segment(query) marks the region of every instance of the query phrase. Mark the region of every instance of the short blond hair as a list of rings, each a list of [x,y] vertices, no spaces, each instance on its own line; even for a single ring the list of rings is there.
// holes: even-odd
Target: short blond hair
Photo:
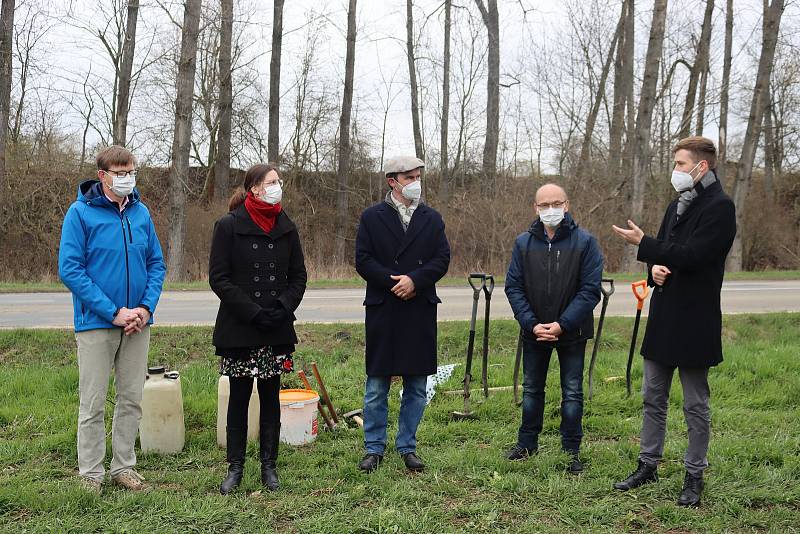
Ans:
[[[132,163],[135,164],[136,160],[132,152],[122,146],[116,145],[112,145],[103,149],[97,154],[96,159],[97,168],[100,170],[109,170],[113,166],[124,166]]]

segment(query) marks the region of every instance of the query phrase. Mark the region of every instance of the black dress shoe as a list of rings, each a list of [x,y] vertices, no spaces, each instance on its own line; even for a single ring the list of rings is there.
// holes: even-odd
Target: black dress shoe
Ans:
[[[376,454],[372,453],[367,453],[362,459],[358,465],[359,469],[366,472],[371,472],[377,469],[383,458],[381,455]]]
[[[413,452],[402,455],[403,460],[405,464],[406,468],[412,471],[420,471],[424,470],[425,464],[421,460],[415,453]]]
[[[614,488],[620,490],[625,491],[639,487],[645,484],[658,481],[657,470],[657,466],[652,464],[648,464],[640,460],[639,461],[637,469],[628,477],[624,480],[614,484]]]
[[[505,459],[513,461],[523,460],[536,453],[536,449],[530,449],[517,445],[515,445],[505,453]]]
[[[677,502],[678,505],[695,507],[700,505],[702,492],[704,488],[703,476],[693,476],[687,472],[685,476],[683,487]]]
[[[578,454],[573,454],[566,470],[570,474],[577,475],[583,472],[584,468],[582,463],[579,458]]]

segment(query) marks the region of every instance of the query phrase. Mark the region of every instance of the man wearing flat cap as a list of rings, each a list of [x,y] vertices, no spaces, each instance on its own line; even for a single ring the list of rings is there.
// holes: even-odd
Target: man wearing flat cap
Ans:
[[[403,156],[390,159],[385,163],[384,172],[389,189],[384,201],[365,210],[361,215],[356,242],[356,269],[367,283],[364,305],[366,310],[366,381],[363,414],[366,454],[359,464],[360,469],[367,472],[375,470],[383,459],[387,440],[388,396],[392,376],[403,376],[403,389],[395,446],[407,469],[414,471],[424,470],[425,465],[416,454],[416,431],[426,406],[426,388],[427,376],[435,373],[437,366],[437,304],[441,302],[436,293],[435,283],[447,273],[450,259],[450,251],[442,218],[438,212],[421,202],[421,177],[425,162],[415,157]]]

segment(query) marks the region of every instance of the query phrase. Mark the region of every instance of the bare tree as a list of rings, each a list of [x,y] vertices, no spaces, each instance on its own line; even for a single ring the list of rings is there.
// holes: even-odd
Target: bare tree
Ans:
[[[701,76],[705,79],[705,74],[708,69],[709,53],[711,34],[712,18],[714,6],[714,0],[707,0],[700,38],[698,42],[695,60],[691,69],[686,98],[681,125],[678,136],[682,138],[689,136],[697,93],[697,89]],[[701,95],[701,99],[706,95]]]
[[[348,223],[348,192],[351,152],[350,131],[353,91],[356,33],[356,14],[357,0],[349,0],[347,17],[347,21],[345,72],[344,88],[339,126],[339,150],[337,170],[338,187],[337,196],[337,233],[336,241],[337,259],[340,263],[344,263],[346,256],[346,239]]]
[[[628,11],[633,9],[633,0],[623,0],[621,7],[621,17],[623,25],[623,29],[617,43],[614,66],[614,86],[612,115],[609,133],[609,174],[614,176],[619,174],[622,160],[622,137],[623,137],[626,101],[625,86],[626,76],[624,59],[628,35]]]
[[[662,54],[666,20],[667,0],[655,0],[649,39],[645,62],[644,76],[636,118],[636,127],[634,139],[633,166],[633,187],[631,213],[631,218],[635,221],[640,221],[644,212],[644,205],[646,181],[649,172],[651,148],[650,141],[652,118],[656,95],[660,61]],[[630,271],[636,270],[637,266],[634,247],[630,247],[627,260],[627,266]]]
[[[736,175],[736,183],[733,199],[736,209],[737,232],[727,262],[727,270],[740,271],[743,267],[743,248],[742,239],[745,204],[752,176],[752,170],[769,93],[769,86],[782,15],[784,8],[784,0],[763,0],[762,47],[744,141]]]
[[[483,172],[485,176],[485,182],[488,187],[493,187],[496,176],[497,155],[499,139],[500,94],[499,96],[500,80],[499,76],[500,58],[499,17],[497,5],[497,0],[486,0],[485,5],[483,0],[474,0],[480,12],[487,31],[488,43],[487,105],[486,110],[486,130],[483,157]]]
[[[443,63],[442,98],[442,102],[440,136],[440,188],[439,195],[444,206],[449,198],[449,183],[450,177],[448,155],[449,118],[450,98],[450,71],[451,55],[450,48],[452,20],[451,15],[452,0],[444,0],[444,40]]]
[[[272,44],[271,52],[270,71],[269,107],[268,140],[268,157],[271,162],[278,163],[279,157],[279,126],[280,96],[281,50],[283,31],[283,12],[284,0],[273,0],[273,9]]]
[[[233,0],[221,0],[221,22],[219,60],[219,98],[218,105],[219,127],[217,145],[217,153],[214,164],[214,197],[221,200],[227,195],[230,181],[231,147],[232,97],[232,44],[233,22]]]
[[[202,0],[186,0],[185,4],[177,82],[177,94],[175,102],[175,124],[172,151],[172,160],[169,177],[170,207],[170,224],[168,242],[167,279],[172,282],[185,279],[184,261],[186,191],[189,167],[193,97],[196,65],[196,59]]]
[[[139,0],[129,0],[127,8],[126,28],[120,52],[121,58],[117,75],[118,79],[115,120],[113,127],[113,143],[122,146],[126,145],[128,116],[130,104],[130,90],[136,39],[136,34],[139,6]]]
[[[424,160],[424,149],[422,139],[420,124],[419,98],[418,92],[415,54],[413,20],[413,4],[412,0],[406,0],[406,46],[409,75],[411,105],[412,125],[416,157]]]
[[[5,185],[7,138],[11,103],[12,65],[12,45],[14,22],[15,0],[2,0],[2,6],[0,10],[0,191],[4,189]],[[0,192],[0,201],[4,195]]]
[[[727,132],[729,99],[730,77],[732,58],[733,16],[733,0],[727,0],[726,13],[724,54],[720,101],[719,138],[717,173],[720,180],[724,183],[726,175],[727,161]]]
[[[607,79],[610,71],[612,59],[615,57],[614,51],[618,48],[624,31],[625,11],[625,4],[623,3],[622,11],[605,60],[602,69],[596,93],[592,107],[587,117],[583,140],[580,153],[576,176],[579,178],[585,177],[588,173],[588,169],[593,136],[596,122],[602,104],[605,99],[606,85]],[[589,63],[588,43],[585,47],[585,55]]]

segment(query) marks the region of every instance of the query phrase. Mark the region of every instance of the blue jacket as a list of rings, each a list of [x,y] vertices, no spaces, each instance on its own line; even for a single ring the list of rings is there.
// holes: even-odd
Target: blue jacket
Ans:
[[[98,180],[88,180],[79,185],[77,199],[68,209],[63,223],[59,253],[59,276],[73,294],[75,332],[101,328],[117,328],[112,322],[118,309],[122,307],[133,308],[142,305],[151,311],[150,325],[159,299],[166,270],[159,241],[148,208],[141,202],[137,189],[129,197],[129,203],[121,213],[116,205],[107,199]]]
[[[593,311],[600,299],[603,257],[596,239],[577,225],[567,212],[552,240],[548,239],[542,222],[538,219],[534,221],[529,230],[516,238],[505,284],[505,291],[515,316],[526,338],[533,341],[532,328],[539,323],[558,322],[564,332],[559,338],[558,345],[591,338],[593,334]]]

